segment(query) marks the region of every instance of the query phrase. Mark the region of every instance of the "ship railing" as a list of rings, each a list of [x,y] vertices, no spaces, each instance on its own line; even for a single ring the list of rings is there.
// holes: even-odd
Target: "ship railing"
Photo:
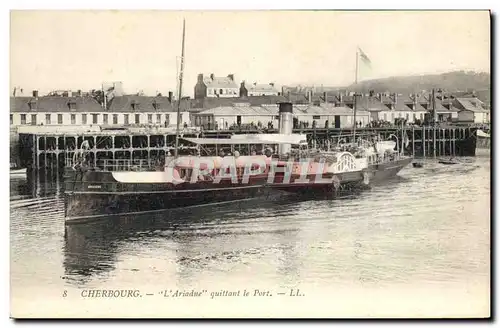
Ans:
[[[102,171],[154,171],[161,166],[159,162],[155,160],[141,159],[100,159],[93,162],[92,160],[81,163],[75,163],[72,158],[66,158],[66,167],[75,167],[76,165],[80,165],[96,169]]]

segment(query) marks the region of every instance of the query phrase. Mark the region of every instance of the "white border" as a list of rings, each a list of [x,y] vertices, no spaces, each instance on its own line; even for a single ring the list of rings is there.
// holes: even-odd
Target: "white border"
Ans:
[[[439,2],[434,0],[408,1],[362,1],[332,2],[311,0],[298,2],[286,1],[280,3],[263,0],[257,0],[241,2],[213,0],[208,2],[187,0],[179,1],[175,3],[161,3],[149,0],[133,1],[113,1],[91,0],[74,2],[52,1],[1,1],[1,33],[2,43],[9,49],[9,9],[16,9],[108,9],[112,8],[121,9],[164,9],[168,10],[189,9],[208,9],[212,10],[223,9],[239,10],[244,9],[315,9],[319,8],[354,9],[361,9],[365,8],[376,9],[492,9],[494,13],[498,13],[499,1],[459,1]],[[9,213],[3,217],[4,222],[2,244],[7,267],[2,271],[1,288],[4,324],[10,313],[9,268]],[[2,88],[5,101],[2,103],[9,109],[9,54],[9,50],[5,50],[3,54],[3,61]],[[4,204],[1,208],[5,210],[9,208],[9,183],[3,183],[2,198]],[[4,132],[9,130],[6,118],[6,113],[3,113],[5,119],[0,121],[4,125]],[[8,137],[0,139],[5,144],[4,151],[8,152]],[[37,323],[37,326],[50,326],[52,323]],[[5,168],[4,173],[7,178],[7,161],[3,161]],[[7,326],[15,325],[12,320],[7,319]],[[100,326],[105,324],[92,322],[91,325]],[[496,124],[498,115],[493,115]],[[25,323],[27,327],[36,323]],[[493,203],[498,203],[496,196]],[[136,326],[142,323],[131,323]],[[495,145],[499,145],[498,140],[495,141]],[[435,322],[431,325],[443,324]],[[495,39],[498,34],[493,34]],[[498,133],[493,133],[495,138]],[[263,325],[260,321],[257,325]],[[495,72],[491,72],[495,77]]]

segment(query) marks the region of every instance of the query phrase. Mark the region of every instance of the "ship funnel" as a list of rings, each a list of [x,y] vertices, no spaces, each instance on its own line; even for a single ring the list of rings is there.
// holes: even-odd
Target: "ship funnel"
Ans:
[[[292,103],[286,102],[282,102],[284,103],[279,103],[279,133],[286,135],[291,135],[293,127],[293,107]],[[282,144],[279,148],[280,156],[291,152],[291,144]]]

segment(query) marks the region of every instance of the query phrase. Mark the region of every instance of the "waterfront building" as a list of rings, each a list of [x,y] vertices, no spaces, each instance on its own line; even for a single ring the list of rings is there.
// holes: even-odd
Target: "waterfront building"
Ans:
[[[458,122],[467,122],[483,124],[490,124],[490,110],[488,110],[483,102],[477,98],[473,97],[468,98],[453,98],[453,104],[459,109],[458,116]]]
[[[202,99],[207,97],[224,98],[230,98],[239,97],[240,93],[239,87],[235,81],[234,74],[229,74],[225,77],[216,77],[213,73],[208,76],[204,76],[203,74],[199,74],[194,90],[194,95],[195,99]]]
[[[236,126],[252,125],[256,127],[265,128],[278,128],[278,106],[275,104],[265,104],[256,106],[249,103],[237,103],[230,106],[221,106],[200,111],[192,114],[195,126],[203,127],[205,129],[224,129]],[[323,128],[327,126],[331,128],[351,128],[354,124],[354,109],[347,107],[338,107],[331,104],[322,104],[319,106],[304,104],[294,105],[293,119],[294,117],[294,127],[313,128],[311,127]],[[356,122],[362,126],[366,126],[370,121],[370,113],[365,110],[357,110],[356,115]]]
[[[92,97],[87,95],[77,96],[47,96],[39,97],[35,90],[32,97],[11,97],[10,106],[10,124],[13,128],[26,125],[37,126],[90,126],[94,125],[103,126],[164,126],[177,125],[177,102],[172,99],[172,92],[168,97],[160,96],[153,97],[149,96],[126,95],[113,97],[105,107]],[[188,101],[182,101],[181,106],[181,125],[191,125]]]

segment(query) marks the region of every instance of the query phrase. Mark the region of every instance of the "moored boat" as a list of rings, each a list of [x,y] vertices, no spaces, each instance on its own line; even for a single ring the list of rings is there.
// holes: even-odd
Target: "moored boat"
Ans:
[[[450,158],[448,159],[440,159],[439,158],[438,163],[446,165],[452,165],[461,164],[462,162],[455,158]]]

